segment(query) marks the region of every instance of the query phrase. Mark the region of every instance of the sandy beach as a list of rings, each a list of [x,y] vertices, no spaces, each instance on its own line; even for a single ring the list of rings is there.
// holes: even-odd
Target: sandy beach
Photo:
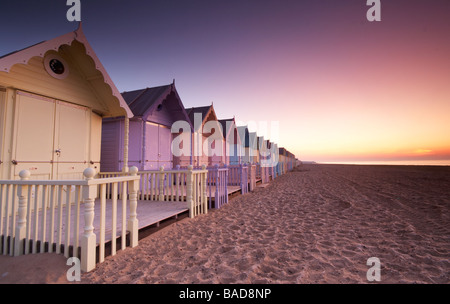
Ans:
[[[115,257],[109,257],[92,272],[82,274],[80,283],[251,283],[367,283],[367,260],[371,257],[379,258],[381,265],[381,283],[450,283],[450,167],[319,165],[304,165],[291,172],[277,178],[264,188],[258,188],[252,193],[235,197],[224,207],[193,219],[182,219],[140,240],[138,247],[119,251]],[[0,283],[67,283],[65,257],[48,254],[25,257],[0,257]]]

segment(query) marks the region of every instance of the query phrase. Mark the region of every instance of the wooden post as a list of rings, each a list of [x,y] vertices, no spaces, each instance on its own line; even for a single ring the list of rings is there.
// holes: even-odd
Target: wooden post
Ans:
[[[219,189],[221,184],[220,180],[219,171],[219,165],[215,163],[214,170],[210,172],[214,181],[215,187],[215,200],[214,204],[216,209],[218,209],[220,206],[220,199],[219,197],[220,189]],[[211,192],[210,194],[210,206],[208,207],[212,208],[211,203],[212,199],[211,196]]]
[[[129,137],[129,119],[126,115],[125,117],[124,124],[124,138],[123,157],[123,161],[124,161],[123,165],[122,172],[127,172],[129,171],[128,164]]]
[[[139,180],[134,180],[129,182],[128,188],[129,190],[129,205],[130,203],[129,211],[129,216],[127,226],[127,228],[130,234],[130,247],[136,247],[138,244],[138,230],[137,207],[137,194],[139,187]],[[130,172],[132,176],[137,176],[138,171],[137,167],[134,166],[130,168]]]
[[[203,188],[202,199],[203,208],[204,212],[202,213],[206,214],[208,213],[207,196],[206,183],[207,185],[207,173],[202,173],[202,190]],[[202,165],[202,170],[207,170],[206,165]]]
[[[159,174],[159,201],[164,201],[164,168],[162,165],[159,170],[160,171]]]
[[[27,207],[28,193],[28,185],[19,185],[17,194],[19,198],[18,213],[18,219],[15,234],[14,256],[18,256],[23,254],[24,246],[24,241],[26,238],[26,224],[27,222],[26,217],[27,211],[28,205]],[[19,174],[21,180],[28,180],[31,174],[28,170],[22,170]]]
[[[245,192],[244,193],[243,177],[243,166],[241,163],[238,168],[239,180],[239,184],[241,189],[241,193],[244,194]]]
[[[225,170],[226,168],[225,173],[225,183],[224,181],[225,187],[225,195],[226,201],[223,203],[228,203],[228,185],[229,171],[229,167],[228,169],[226,163],[224,166]]]
[[[92,168],[88,168],[84,170],[83,174],[87,182],[87,185],[83,186],[84,215],[84,223],[85,221],[84,233],[81,239],[81,271],[88,272],[94,269],[96,264],[96,236],[93,232],[94,209],[95,199],[97,196],[97,185],[89,185],[89,180],[92,180],[95,174],[95,170]]]
[[[195,216],[195,212],[193,202],[192,192],[193,182],[193,167],[194,166],[190,165],[188,166],[188,170],[186,178],[186,196],[187,206],[189,209],[189,217],[192,218]]]

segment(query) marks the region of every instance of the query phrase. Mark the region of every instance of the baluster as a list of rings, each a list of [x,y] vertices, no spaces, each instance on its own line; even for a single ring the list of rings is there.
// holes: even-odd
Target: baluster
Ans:
[[[26,237],[26,226],[27,220],[26,222],[27,208],[27,203],[28,185],[20,185],[18,188],[19,203],[18,208],[18,218],[16,230],[15,249],[14,255],[18,256],[22,254],[24,249],[24,244]],[[22,170],[19,174],[21,180],[28,180],[31,174],[28,170]]]
[[[35,193],[34,212],[34,228],[33,233],[34,231],[33,239],[33,243],[32,252],[33,254],[37,253],[38,232],[39,222],[39,195],[41,187],[42,186],[36,185],[35,189]]]
[[[101,263],[104,261],[105,257],[105,232],[106,204],[107,186],[110,184],[101,184],[100,189],[100,221],[99,242],[99,262]]]
[[[61,184],[58,188],[58,221],[56,225],[57,232],[57,236],[56,253],[59,254],[61,253],[61,243],[62,223],[62,215],[63,201],[62,197],[63,187]],[[37,190],[36,188],[36,192],[37,194]]]
[[[126,246],[126,227],[127,223],[126,216],[127,194],[127,184],[126,182],[122,182],[122,222],[121,241],[121,249],[124,250]]]
[[[164,191],[164,179],[165,175],[164,172],[164,168],[162,165],[159,170],[159,195],[158,200],[160,201],[164,201],[165,196]]]
[[[214,168],[211,172],[211,176],[215,179],[215,199],[214,197],[215,205],[215,209],[220,208],[220,196],[221,191],[220,186],[221,188],[221,184],[220,180],[221,178],[219,175],[219,166],[217,163]],[[211,188],[213,186],[210,186],[210,206],[208,207],[212,208],[211,203],[212,200],[211,195],[212,197]]]
[[[57,187],[56,185],[52,185],[50,189],[50,227],[49,232],[50,230],[49,243],[49,252],[51,253],[53,252],[54,236],[54,219],[56,195]],[[29,232],[27,232],[27,237],[26,252],[28,252],[29,240]],[[30,210],[27,211],[30,212]]]
[[[187,206],[189,209],[189,214],[190,218],[193,218],[195,215],[193,206],[192,189],[193,183],[192,185],[193,173],[193,166],[191,165],[189,165],[186,177],[186,198]]]
[[[71,186],[67,185],[66,188],[66,207],[65,205],[66,211],[65,233],[64,250],[64,256],[69,259],[69,255],[70,235],[70,224],[71,204],[71,199],[70,195],[71,190]]]
[[[73,257],[78,257],[79,238],[79,234],[80,228],[79,230],[80,215],[81,195],[81,186],[76,186],[75,191],[75,204],[76,202],[75,211],[75,226],[73,234],[74,241],[73,250]]]
[[[41,244],[40,249],[40,253],[44,253],[45,249],[46,232],[47,224],[47,195],[49,187],[49,185],[43,185],[42,194],[42,210],[41,215],[42,213],[41,224],[41,238],[40,242]]]
[[[119,183],[115,182],[112,185],[112,192],[113,196],[112,203],[112,217],[111,222],[112,220],[111,231],[111,240],[112,238],[111,245],[111,254],[113,257],[116,253],[116,242],[117,230],[116,232],[117,224],[117,200],[118,184]]]
[[[203,211],[204,214],[207,214],[208,210],[207,201],[207,192],[206,188],[207,174],[209,173],[205,172],[204,172],[201,174],[202,178],[202,182],[201,180],[202,188],[202,205],[204,210]],[[202,170],[206,170],[206,166],[204,164],[202,167]]]

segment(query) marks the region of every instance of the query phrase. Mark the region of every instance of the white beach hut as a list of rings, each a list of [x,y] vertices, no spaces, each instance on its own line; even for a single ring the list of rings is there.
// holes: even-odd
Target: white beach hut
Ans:
[[[124,116],[129,117],[133,115],[86,39],[80,26],[77,30],[61,36],[0,57],[0,179],[17,179],[20,171],[25,169],[30,171],[33,179],[67,179],[82,178],[82,173],[85,168],[92,167],[99,171],[100,158],[102,117]]]

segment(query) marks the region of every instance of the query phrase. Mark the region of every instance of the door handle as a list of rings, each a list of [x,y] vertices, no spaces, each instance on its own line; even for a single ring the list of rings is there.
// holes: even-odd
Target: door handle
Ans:
[[[58,156],[60,156],[61,150],[62,149],[56,149],[55,152]]]

